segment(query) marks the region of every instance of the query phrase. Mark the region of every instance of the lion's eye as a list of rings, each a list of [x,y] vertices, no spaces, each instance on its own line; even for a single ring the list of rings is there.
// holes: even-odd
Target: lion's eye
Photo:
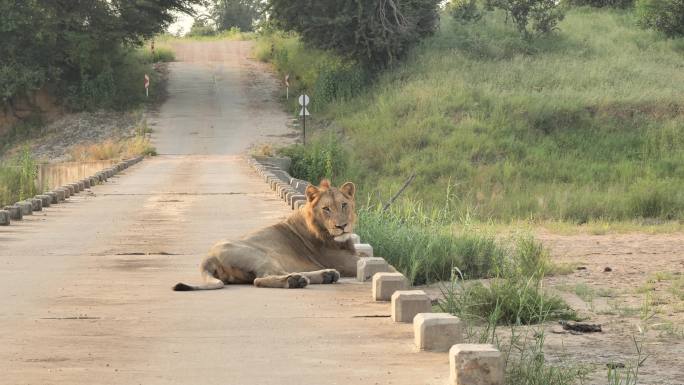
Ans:
[[[341,209],[346,209],[347,207],[347,203],[342,203],[341,207],[343,208]]]
[[[330,212],[330,208],[328,207],[323,207],[322,210],[328,213]]]

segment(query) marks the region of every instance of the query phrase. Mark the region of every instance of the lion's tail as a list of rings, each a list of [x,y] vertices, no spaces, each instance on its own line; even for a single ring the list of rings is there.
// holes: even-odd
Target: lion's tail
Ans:
[[[174,291],[184,291],[207,290],[215,290],[224,288],[224,284],[221,280],[216,280],[216,282],[210,282],[200,285],[195,285],[197,286],[190,285],[183,283],[177,283],[173,288]]]

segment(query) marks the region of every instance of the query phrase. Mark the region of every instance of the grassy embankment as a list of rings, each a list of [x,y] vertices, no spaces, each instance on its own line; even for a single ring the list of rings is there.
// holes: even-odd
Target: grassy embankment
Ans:
[[[309,90],[317,116],[343,133],[350,158],[343,169],[335,170],[335,177],[357,180],[364,195],[385,200],[414,172],[418,176],[404,195],[406,199],[422,201],[426,207],[442,206],[447,188],[452,192],[451,207],[456,213],[483,221],[509,222],[519,220],[572,222],[649,220],[676,221],[684,220],[684,125],[681,100],[684,91],[682,65],[684,40],[666,40],[657,34],[639,29],[629,11],[577,9],[570,11],[556,34],[527,43],[518,37],[511,26],[505,26],[501,15],[488,15],[480,23],[458,24],[445,15],[440,31],[417,48],[403,64],[381,75],[372,87],[366,89],[363,73],[325,54],[303,48],[295,37],[265,39],[256,53],[260,59],[273,61],[280,71],[296,75],[299,86]],[[273,44],[276,48],[272,56],[268,48]]]

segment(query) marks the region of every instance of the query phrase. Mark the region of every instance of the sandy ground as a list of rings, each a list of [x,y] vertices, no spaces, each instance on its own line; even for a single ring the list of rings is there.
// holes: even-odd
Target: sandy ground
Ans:
[[[301,290],[258,289],[251,286],[233,286],[213,292],[180,293],[169,290],[177,281],[198,281],[198,263],[204,252],[218,239],[232,238],[282,219],[290,212],[240,158],[250,144],[288,134],[287,118],[271,99],[277,82],[248,59],[249,42],[207,42],[178,47],[179,57],[187,61],[170,64],[169,100],[149,118],[154,127],[153,137],[160,156],[142,162],[102,185],[0,230],[0,384],[289,384],[443,384],[448,374],[447,354],[419,353],[414,350],[411,325],[391,325],[388,304],[371,302],[369,285],[346,281],[336,285],[314,286]]]
[[[563,236],[542,233],[537,236],[550,248],[554,262],[571,264],[577,268],[574,273],[550,278],[547,284],[557,289],[573,308],[579,310],[580,315],[586,318],[585,322],[602,325],[603,332],[579,335],[557,334],[561,327],[548,327],[547,341],[554,352],[563,356],[564,362],[579,362],[596,365],[598,371],[592,376],[594,383],[605,384],[606,364],[613,362],[628,364],[635,362],[636,352],[633,336],[642,341],[644,353],[648,357],[640,369],[640,384],[684,385],[684,296],[684,287],[676,289],[676,282],[684,282],[684,235],[680,233],[652,235],[634,233],[628,234]]]

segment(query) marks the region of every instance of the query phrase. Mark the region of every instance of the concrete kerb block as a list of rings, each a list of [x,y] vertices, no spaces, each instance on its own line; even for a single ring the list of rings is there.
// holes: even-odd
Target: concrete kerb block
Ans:
[[[87,179],[83,179],[82,181],[84,185],[84,188],[90,188],[91,184],[90,185],[90,180],[89,178]]]
[[[351,238],[354,244],[357,245],[361,244],[361,240],[360,236],[354,233],[351,236]]]
[[[449,351],[450,369],[450,374],[449,385],[504,385],[504,356],[493,345],[481,344],[458,344],[451,347]]]
[[[49,207],[52,201],[52,197],[48,195],[44,194],[40,194],[35,196],[36,199],[40,199],[42,207]]]
[[[100,179],[94,176],[91,176],[89,180],[90,180],[90,186],[92,187],[98,184],[99,180]]]
[[[53,191],[49,191],[44,194],[49,196],[51,200],[50,203],[53,204],[57,204],[59,203],[59,199],[57,193]]]
[[[67,199],[72,195],[73,187],[74,186],[70,187],[67,185],[61,187],[65,192],[65,198]]]
[[[21,201],[16,203],[16,205],[20,206],[21,210],[22,216],[32,215],[33,210],[32,208],[33,206],[31,202],[23,201]]]
[[[412,322],[415,316],[420,313],[427,313],[431,312],[431,300],[423,290],[404,290],[402,291],[395,291],[391,297],[391,317],[394,322]]]
[[[369,257],[374,257],[372,245],[368,244],[356,244],[354,245],[356,252],[357,256],[364,258]]]
[[[18,205],[17,204],[13,205],[8,205],[4,207],[4,211],[5,209],[9,214],[11,220],[22,220],[23,216],[22,212],[22,208]]]
[[[294,201],[294,209],[297,210],[299,209],[306,204],[306,200],[296,200],[298,201]]]
[[[10,214],[8,211],[4,210],[0,210],[0,226],[6,226],[10,225]]]
[[[297,192],[290,187],[288,186],[286,187],[281,189],[280,196],[280,198],[287,202],[287,194],[292,194]]]
[[[34,212],[41,211],[42,211],[42,200],[37,198],[30,198],[26,200],[32,204],[32,209]]]
[[[409,285],[408,279],[402,273],[390,273],[384,272],[374,274],[372,278],[372,296],[375,301],[390,301],[394,292],[408,289]]]
[[[297,202],[302,202],[306,203],[306,199],[307,200],[305,196],[296,192],[290,196],[288,205],[294,209],[296,206]]]
[[[62,188],[58,188],[52,191],[56,194],[58,202],[63,202],[66,198],[66,193],[64,189]]]
[[[85,190],[86,187],[84,181],[80,180],[82,181],[78,181],[77,183],[79,187],[79,191],[81,191]]]
[[[73,194],[71,195],[79,193],[81,191],[78,183],[70,183],[69,186],[73,187]]]
[[[377,273],[385,272],[389,272],[389,266],[387,262],[382,258],[375,258],[372,257],[368,258],[362,258],[357,261],[357,281],[363,282],[367,281],[373,277]]]
[[[418,313],[413,320],[415,346],[420,350],[447,352],[454,344],[464,343],[464,328],[461,320],[457,317],[447,313]]]

